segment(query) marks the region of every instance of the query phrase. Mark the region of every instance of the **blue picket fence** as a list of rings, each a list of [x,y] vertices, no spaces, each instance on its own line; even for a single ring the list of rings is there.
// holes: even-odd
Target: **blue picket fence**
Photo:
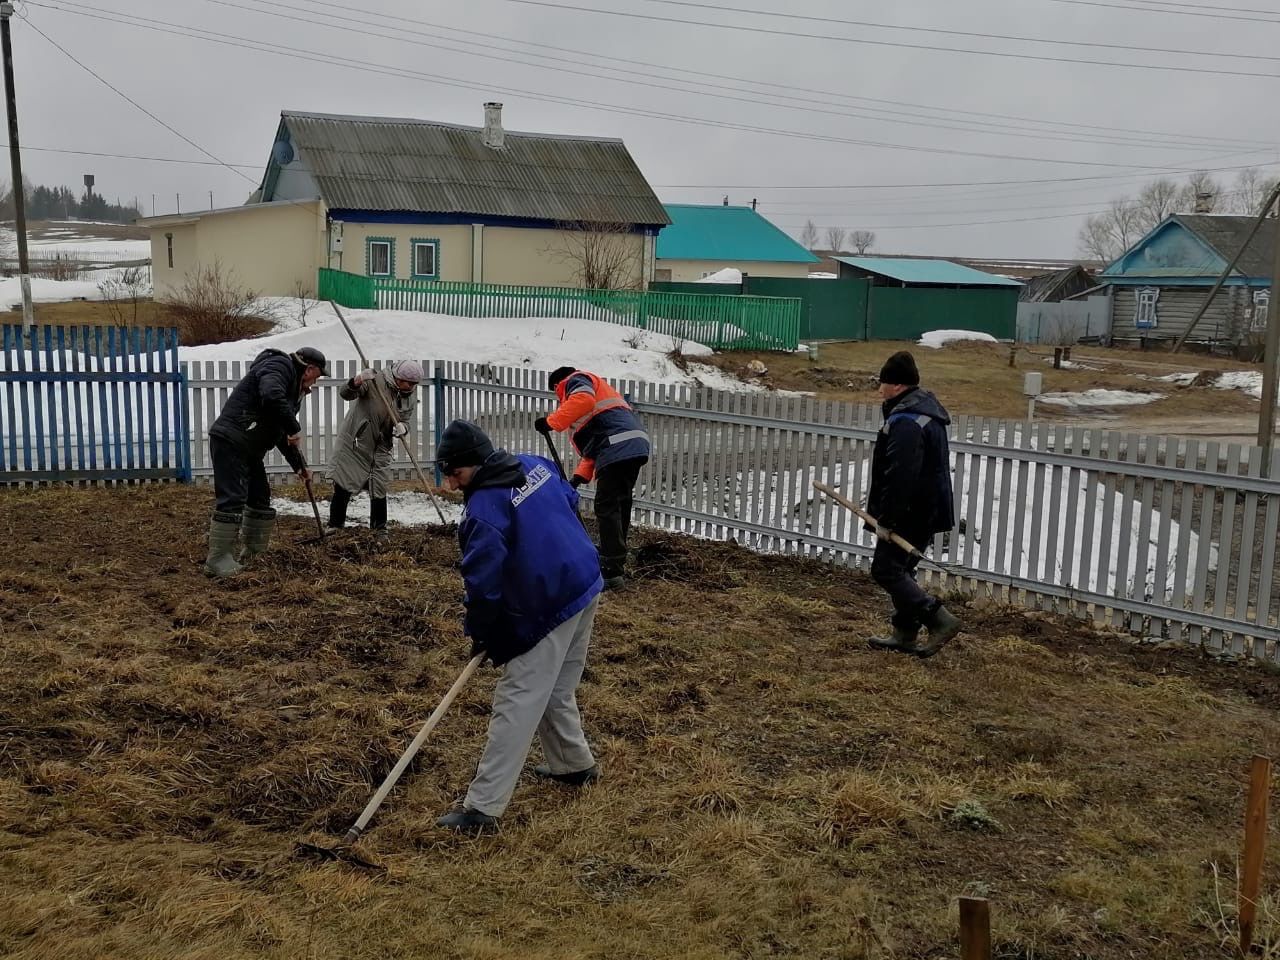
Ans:
[[[36,326],[26,331],[18,324],[0,326],[0,382],[4,397],[0,409],[0,483],[191,480],[188,387],[178,361],[177,329],[141,327]]]

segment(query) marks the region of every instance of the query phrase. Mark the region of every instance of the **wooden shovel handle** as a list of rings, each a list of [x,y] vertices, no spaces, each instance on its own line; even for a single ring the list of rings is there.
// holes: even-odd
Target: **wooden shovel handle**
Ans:
[[[815,480],[813,484],[814,488],[832,499],[852,512],[863,520],[875,530],[877,536],[882,536],[880,523],[857,504],[844,496],[832,487]],[[914,557],[921,559],[926,559],[920,551],[908,541],[892,531],[888,531],[887,539]]]

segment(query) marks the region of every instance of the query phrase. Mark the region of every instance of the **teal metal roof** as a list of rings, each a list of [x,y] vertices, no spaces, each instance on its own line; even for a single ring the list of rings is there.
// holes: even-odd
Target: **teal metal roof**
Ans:
[[[906,283],[958,286],[1000,286],[1021,287],[1019,282],[944,260],[878,257],[833,257],[837,261],[865,271]]]
[[[737,206],[665,204],[665,210],[673,223],[659,231],[656,247],[656,258],[674,260],[757,261],[811,263],[819,262],[819,258],[750,207]]]

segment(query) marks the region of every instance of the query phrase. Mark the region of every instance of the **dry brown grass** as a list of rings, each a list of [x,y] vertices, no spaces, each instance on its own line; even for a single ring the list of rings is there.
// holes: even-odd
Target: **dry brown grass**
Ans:
[[[1053,348],[1018,346],[1015,367],[1009,367],[1009,345],[958,341],[938,350],[920,347],[912,342],[877,341],[820,345],[816,363],[801,354],[724,353],[709,360],[727,371],[741,374],[749,360],[759,359],[770,369],[763,381],[774,388],[812,392],[823,398],[876,404],[876,378],[883,360],[899,349],[911,350],[917,361],[925,387],[935,391],[952,413],[1019,419],[1026,417],[1027,402],[1021,391],[1025,372],[1043,372],[1044,392],[1079,391],[1096,388],[1165,392],[1164,400],[1122,411],[1126,421],[1156,420],[1171,416],[1257,414],[1258,404],[1238,391],[1221,391],[1206,385],[1181,389],[1136,378],[1134,374],[1158,376],[1173,372],[1260,369],[1257,365],[1238,360],[1188,353],[1175,356],[1163,352],[1089,347],[1072,347],[1072,361],[1098,367],[1094,370],[1056,370],[1047,361]],[[1069,415],[1042,403],[1036,407],[1037,418],[1053,422]]]
[[[715,957],[954,958],[957,894],[992,897],[999,956],[1054,960],[1223,957],[1234,927],[1233,881],[1248,756],[1280,746],[1280,678],[1180,653],[1139,648],[1081,625],[989,608],[965,610],[971,633],[928,663],[866,651],[861,642],[883,616],[883,604],[864,576],[641,531],[642,579],[603,603],[582,697],[585,720],[606,776],[580,793],[523,780],[498,835],[466,840],[437,832],[431,821],[463,791],[482,745],[493,673],[486,671],[465,691],[376,819],[362,850],[388,867],[385,877],[294,859],[296,840],[330,842],[347,827],[465,661],[455,543],[443,532],[395,530],[393,551],[378,553],[362,530],[326,548],[293,545],[308,534],[306,519],[284,518],[278,543],[245,578],[215,585],[199,574],[208,490],[153,488],[6,492],[0,532],[10,547],[0,568],[0,956],[25,958],[711,958]]]

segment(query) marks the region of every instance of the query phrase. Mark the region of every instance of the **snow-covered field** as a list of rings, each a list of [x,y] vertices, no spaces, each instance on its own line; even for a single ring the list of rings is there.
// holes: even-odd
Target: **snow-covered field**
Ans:
[[[1259,371],[1235,371],[1222,374],[1214,381],[1214,387],[1226,390],[1232,389],[1239,390],[1256,399],[1261,399],[1263,374]]]
[[[700,366],[693,375],[681,371],[667,355],[678,345],[671,337],[610,323],[583,319],[471,318],[393,310],[344,310],[365,355],[372,360],[392,360],[400,358],[462,360],[547,371],[563,365],[579,366],[606,377],[738,391],[759,389],[710,367]],[[358,354],[328,304],[309,310],[305,327],[297,326],[259,338],[181,349],[182,361],[252,360],[262,349],[272,347],[290,352],[304,345],[318,348],[330,359],[358,360]],[[684,341],[679,346],[687,357],[709,356],[713,351],[701,344]],[[299,311],[296,299],[278,298],[281,308]]]
[[[440,524],[439,515],[426,494],[414,492],[391,492],[388,497],[388,515],[390,523],[414,526]],[[274,497],[271,505],[282,515],[306,517],[314,524],[314,515],[309,501],[304,502],[281,497]],[[369,499],[367,494],[361,493],[352,498],[348,512],[348,527],[367,527],[369,515]],[[462,514],[462,505],[445,499],[438,499],[446,523],[459,521]],[[317,498],[317,505],[323,522],[327,522],[329,500]]]

